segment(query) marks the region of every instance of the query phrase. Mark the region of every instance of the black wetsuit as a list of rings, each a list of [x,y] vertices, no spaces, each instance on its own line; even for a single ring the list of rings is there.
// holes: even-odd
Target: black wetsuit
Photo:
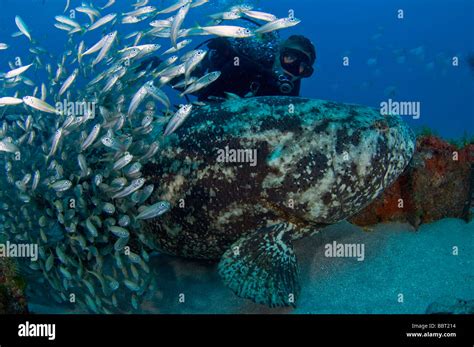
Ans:
[[[298,96],[300,91],[300,81],[295,81],[293,90],[289,94],[284,94],[279,90],[278,79],[272,71],[273,63],[266,66],[261,65],[247,57],[238,53],[233,49],[228,40],[221,38],[217,38],[210,41],[208,45],[209,52],[200,67],[200,72],[209,71],[221,71],[221,77],[206,88],[197,93],[200,100],[205,100],[210,96],[225,97],[225,92],[233,93],[243,97],[250,92],[255,96],[283,95]]]
[[[226,97],[225,92],[232,93],[242,97],[247,96],[250,92],[255,96],[266,96],[277,95],[298,96],[300,91],[300,80],[295,81],[293,90],[289,93],[285,94],[280,91],[277,76],[272,72],[273,62],[263,65],[244,55],[237,53],[227,38],[216,38],[210,40],[207,44],[209,51],[202,63],[196,68],[192,75],[198,77],[202,76],[206,73],[214,71],[221,71],[221,76],[214,82],[207,87],[202,89],[195,94],[200,101],[209,99],[209,97]],[[139,70],[144,69],[151,64],[151,68],[156,68],[161,62],[160,58],[154,57],[145,61],[140,65]],[[171,85],[179,82],[183,78],[181,77],[171,81]],[[235,63],[237,59],[238,57],[238,64]]]

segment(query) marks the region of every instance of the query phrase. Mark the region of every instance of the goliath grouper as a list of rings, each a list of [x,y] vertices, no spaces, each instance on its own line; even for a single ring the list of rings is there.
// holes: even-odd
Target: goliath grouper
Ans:
[[[383,116],[373,108],[292,97],[260,97],[227,101],[197,108],[170,140],[172,144],[161,156],[158,162],[147,166],[146,174],[160,187],[153,198],[167,200],[175,207],[158,219],[149,220],[146,226],[161,250],[167,253],[188,258],[220,260],[218,270],[224,282],[239,296],[270,306],[294,306],[300,289],[296,257],[292,245],[293,241],[317,232],[326,226],[343,220],[355,214],[381,194],[403,171],[414,153],[414,136],[399,116]]]

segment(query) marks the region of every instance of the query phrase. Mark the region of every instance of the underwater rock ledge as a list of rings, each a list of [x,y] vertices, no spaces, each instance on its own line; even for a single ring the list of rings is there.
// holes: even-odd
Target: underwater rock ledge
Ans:
[[[446,217],[461,218],[468,221],[471,217],[470,210],[474,187],[474,144],[470,144],[461,149],[436,136],[422,136],[417,139],[415,153],[411,162],[403,174],[378,198],[349,220],[358,226],[368,226],[383,222],[408,222],[416,228],[421,224],[435,221]]]

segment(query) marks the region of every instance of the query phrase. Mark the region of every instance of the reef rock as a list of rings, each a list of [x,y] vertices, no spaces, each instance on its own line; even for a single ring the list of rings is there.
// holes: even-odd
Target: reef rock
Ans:
[[[435,136],[424,136],[418,138],[414,156],[410,164],[405,171],[383,194],[355,216],[351,218],[351,222],[360,226],[367,226],[382,222],[389,222],[393,221],[408,222],[417,228],[420,224],[431,222],[448,217],[468,219],[473,191],[473,181],[474,145],[470,144],[460,149]]]

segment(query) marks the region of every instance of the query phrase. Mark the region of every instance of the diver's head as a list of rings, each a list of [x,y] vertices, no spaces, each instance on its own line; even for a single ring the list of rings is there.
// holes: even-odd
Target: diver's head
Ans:
[[[313,65],[316,59],[316,53],[315,48],[311,41],[305,37],[300,35],[291,36],[281,44],[278,56],[274,64],[274,72],[276,76],[280,91],[284,94],[290,94],[294,87],[294,82],[300,79],[309,77],[314,73]]]

